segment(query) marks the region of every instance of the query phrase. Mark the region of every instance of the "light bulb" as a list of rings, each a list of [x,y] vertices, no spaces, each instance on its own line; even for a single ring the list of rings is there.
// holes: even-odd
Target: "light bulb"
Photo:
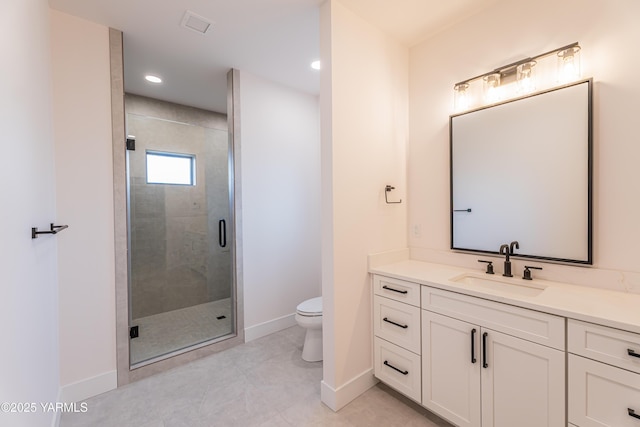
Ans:
[[[502,92],[500,86],[500,73],[495,73],[487,75],[483,78],[484,82],[484,92],[485,102],[489,104],[495,103],[501,100],[502,96]]]
[[[530,61],[525,63],[524,63],[517,66],[517,73],[516,77],[518,86],[518,92],[521,94],[526,94],[534,92],[536,88],[535,71],[536,61]]]
[[[558,52],[558,79],[560,83],[568,83],[576,80],[580,78],[580,46],[575,46]]]
[[[454,86],[454,108],[456,112],[460,112],[468,109],[470,105],[470,100],[468,92],[469,84],[467,83],[459,83]]]

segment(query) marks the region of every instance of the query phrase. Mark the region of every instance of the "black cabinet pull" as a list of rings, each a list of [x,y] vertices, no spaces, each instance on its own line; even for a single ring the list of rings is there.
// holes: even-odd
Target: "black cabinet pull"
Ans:
[[[483,340],[482,344],[483,348],[482,350],[483,362],[483,368],[488,368],[487,359],[486,348],[487,350],[487,343],[486,341],[488,334],[489,333],[485,332],[483,334],[482,340]]]
[[[408,328],[408,325],[403,325],[390,320],[389,321],[386,317],[382,320],[388,323],[392,324],[401,328],[406,329]]]
[[[640,415],[637,415],[633,409],[629,408],[628,409],[628,415],[634,418],[639,419],[640,419]]]
[[[403,294],[407,294],[408,292],[409,291],[403,290],[399,290],[392,288],[389,287],[385,285],[381,288],[388,290],[399,293]]]
[[[633,349],[628,349],[627,351],[629,356],[636,357],[636,358],[640,358],[640,354],[635,352]]]
[[[226,248],[226,222],[224,219],[220,219],[222,220],[219,220],[219,246],[224,248],[225,246]]]
[[[383,363],[387,366],[404,375],[406,375],[410,372],[407,371],[404,371],[397,368],[392,365],[385,360]]]
[[[471,332],[471,363],[474,364],[476,363],[475,350],[475,338],[476,330],[474,327]]]

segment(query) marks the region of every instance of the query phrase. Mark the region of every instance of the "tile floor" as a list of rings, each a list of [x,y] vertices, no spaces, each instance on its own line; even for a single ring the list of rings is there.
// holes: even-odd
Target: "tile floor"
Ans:
[[[130,352],[131,362],[135,364],[196,344],[220,337],[231,333],[232,327],[231,302],[230,298],[219,300],[136,319],[131,323],[139,327],[139,336],[131,341]],[[224,315],[223,319],[217,318]]]
[[[291,328],[131,384],[87,400],[87,413],[63,413],[60,427],[92,426],[145,427],[183,427],[272,426],[276,427],[307,426],[399,426],[450,427],[450,425],[382,384],[374,387],[336,413],[320,403],[320,382],[322,378],[322,362],[308,363],[300,359],[305,330],[296,326]]]

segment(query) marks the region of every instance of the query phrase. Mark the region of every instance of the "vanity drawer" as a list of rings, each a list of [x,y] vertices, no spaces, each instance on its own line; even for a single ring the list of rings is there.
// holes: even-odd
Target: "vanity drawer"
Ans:
[[[419,284],[383,276],[373,275],[374,294],[386,297],[398,301],[418,307],[420,307],[420,290],[421,286]]]
[[[640,335],[635,333],[620,330],[590,323],[569,319],[568,324],[568,351],[592,359],[596,360],[625,369],[640,373]],[[638,354],[634,357],[632,354]]]
[[[488,328],[530,341],[561,350],[565,351],[565,319],[562,317],[474,297],[424,286],[422,290],[422,308],[428,310],[475,324],[479,324]]]
[[[634,417],[629,414],[629,409],[633,410],[640,418],[640,375],[602,363],[571,354],[568,355],[569,386],[568,394],[569,402],[569,422],[581,427],[601,427],[605,426],[618,427],[639,427],[640,419]]]
[[[378,337],[374,337],[374,375],[386,384],[419,403],[421,400],[421,361],[420,356],[386,341]]]
[[[409,350],[416,354],[420,354],[421,346],[421,333],[420,308],[376,295],[374,297],[374,333],[377,336]]]

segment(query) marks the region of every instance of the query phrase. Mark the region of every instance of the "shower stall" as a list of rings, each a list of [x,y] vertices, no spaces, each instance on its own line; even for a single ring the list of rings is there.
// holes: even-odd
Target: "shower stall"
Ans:
[[[232,152],[224,115],[133,95],[125,94],[127,145],[126,159],[127,175],[127,197],[130,366],[134,368],[234,336],[236,328],[233,245],[233,208]]]

